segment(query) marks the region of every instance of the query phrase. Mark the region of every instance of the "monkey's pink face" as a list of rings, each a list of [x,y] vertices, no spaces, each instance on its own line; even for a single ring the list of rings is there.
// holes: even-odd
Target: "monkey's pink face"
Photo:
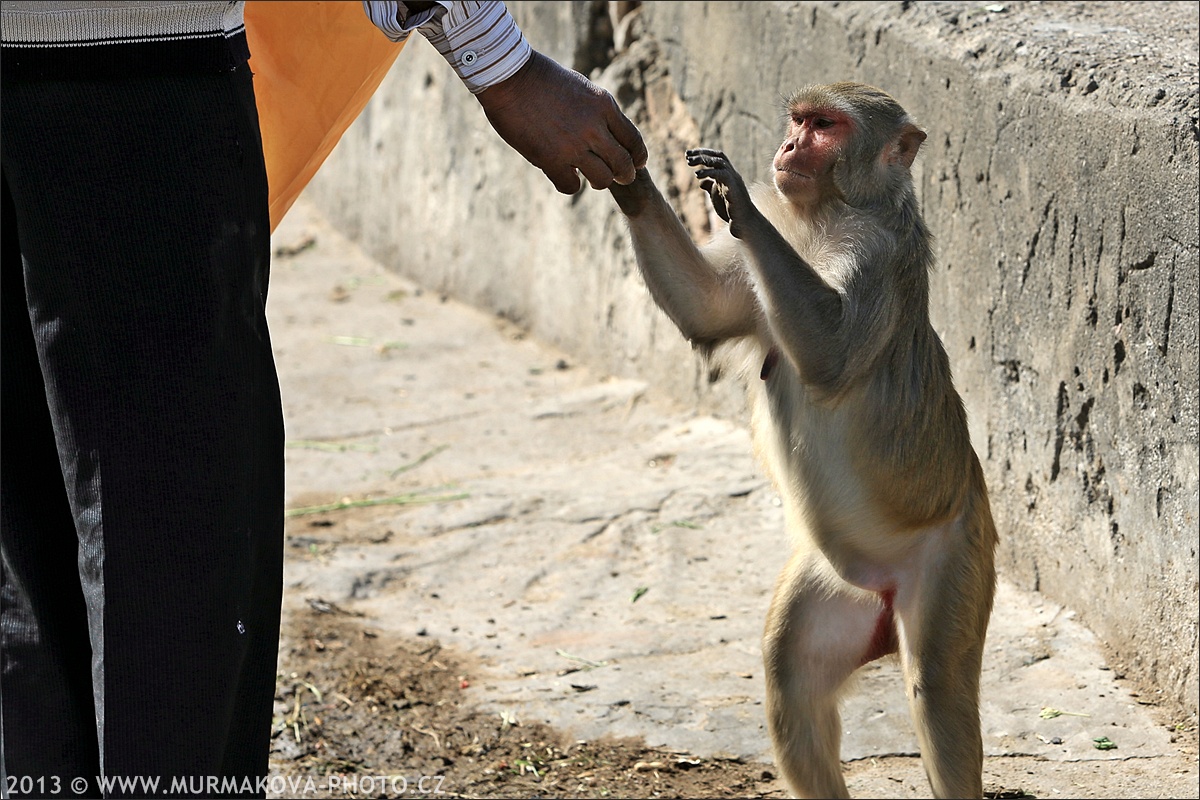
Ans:
[[[830,186],[830,176],[838,154],[853,134],[853,121],[844,113],[835,109],[806,106],[796,106],[791,109],[787,133],[774,158],[775,184],[782,193],[794,202],[807,203],[820,199],[824,189]]]

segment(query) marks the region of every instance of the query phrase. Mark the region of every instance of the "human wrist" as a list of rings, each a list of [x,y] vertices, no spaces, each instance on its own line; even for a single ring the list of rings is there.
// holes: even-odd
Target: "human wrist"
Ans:
[[[468,2],[456,4],[439,17],[436,23],[423,27],[422,32],[456,72],[468,90],[477,95],[512,78],[530,61],[533,51],[503,3],[493,0],[484,2]]]

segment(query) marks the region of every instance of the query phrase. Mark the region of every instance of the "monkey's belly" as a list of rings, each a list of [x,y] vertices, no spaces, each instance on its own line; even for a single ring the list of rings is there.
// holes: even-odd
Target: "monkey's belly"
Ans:
[[[856,403],[846,402],[832,408],[812,402],[790,363],[781,358],[771,365],[771,383],[759,382],[752,388],[755,443],[786,507],[789,530],[802,546],[805,540],[820,550],[842,579],[859,588],[878,593],[895,589],[921,546],[921,533],[899,526],[876,502],[850,457],[850,432],[855,414],[860,411]]]
[[[832,469],[828,460],[816,465],[793,452],[785,480],[777,483],[792,489],[783,492],[789,531],[802,547],[805,541],[820,551],[843,580],[856,587],[879,594],[895,590],[914,563],[919,560],[926,537],[923,532],[899,528],[879,509],[875,508],[863,486],[844,464]]]

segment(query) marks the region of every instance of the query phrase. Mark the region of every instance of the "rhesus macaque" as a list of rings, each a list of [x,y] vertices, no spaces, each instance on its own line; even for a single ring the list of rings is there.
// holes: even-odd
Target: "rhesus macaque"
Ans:
[[[925,135],[891,96],[867,85],[841,83],[803,88],[788,102],[788,131],[773,160],[774,185],[747,185],[722,152],[706,149],[688,150],[687,158],[727,226],[699,249],[644,169],[630,186],[610,187],[630,229],[636,259],[654,299],[696,347],[709,356],[722,343],[740,339],[748,387],[755,444],[782,498],[796,550],[778,580],[764,629],[768,724],[779,768],[792,790],[802,797],[848,797],[841,771],[838,696],[859,666],[898,651],[926,772],[937,797],[982,797],[982,748],[978,701],[981,660],[993,598],[995,533],[981,467],[971,445],[963,405],[952,383],[948,358],[928,316],[928,274],[934,259],[909,172]]]

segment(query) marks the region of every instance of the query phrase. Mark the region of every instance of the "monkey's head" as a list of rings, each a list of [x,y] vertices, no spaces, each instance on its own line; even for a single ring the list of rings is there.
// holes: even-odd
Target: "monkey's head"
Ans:
[[[805,87],[795,93],[787,103],[788,121],[786,135],[773,160],[775,185],[782,194],[799,207],[810,211],[835,199],[859,208],[896,201],[911,188],[910,168],[926,136],[897,102],[882,90],[859,83],[843,82]]]

